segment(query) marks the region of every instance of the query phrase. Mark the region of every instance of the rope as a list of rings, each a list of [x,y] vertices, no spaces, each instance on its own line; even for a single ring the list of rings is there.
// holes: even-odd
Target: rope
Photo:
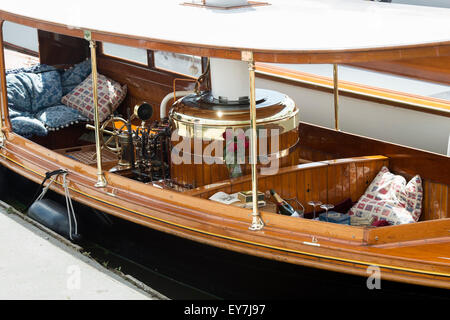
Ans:
[[[56,175],[56,176],[65,172],[67,172],[67,171],[60,169],[58,170],[57,170],[49,172],[46,173],[44,178],[36,193],[32,199],[31,203],[22,211],[26,214],[28,210],[35,201],[40,197],[39,201],[47,191],[43,192],[45,191],[43,190],[45,182],[52,177]],[[39,194],[40,190],[42,190],[40,196]],[[48,191],[48,186],[47,189]]]
[[[71,217],[73,217],[74,225],[75,228],[74,233],[76,236],[78,233],[77,226],[77,222],[72,202],[70,195],[70,192],[68,187],[68,183],[66,179],[66,177],[68,173],[66,172],[64,173],[63,174],[63,187],[65,191],[65,195],[66,201],[67,211],[69,222],[69,235],[71,240],[73,240],[72,235],[72,221]]]

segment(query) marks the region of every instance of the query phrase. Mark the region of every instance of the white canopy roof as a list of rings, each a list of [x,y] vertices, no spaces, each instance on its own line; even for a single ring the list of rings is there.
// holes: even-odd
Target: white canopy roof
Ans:
[[[82,29],[102,31],[144,38],[197,45],[230,48],[287,51],[348,50],[405,46],[446,42],[450,42],[450,9],[394,4],[357,0],[267,0],[271,5],[229,10],[217,10],[180,5],[184,0],[128,0],[124,1],[100,0],[79,0],[75,1],[47,0],[3,0],[0,4],[0,10],[40,20],[71,26]]]

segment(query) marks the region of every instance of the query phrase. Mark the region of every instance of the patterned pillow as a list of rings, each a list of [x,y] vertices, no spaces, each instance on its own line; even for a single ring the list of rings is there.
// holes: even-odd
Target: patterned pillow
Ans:
[[[125,97],[127,92],[127,85],[122,86],[118,83],[98,73],[98,96],[99,118],[100,122],[104,121],[118,107]],[[92,121],[94,120],[93,88],[92,87],[92,74],[91,74],[71,92],[62,98],[61,103],[78,110]]]
[[[421,178],[418,174],[408,182],[401,176],[390,173],[387,167],[383,167],[367,189],[364,194],[354,206],[350,209],[349,214],[358,217],[369,218],[373,217],[377,221],[383,220],[393,225],[417,222],[421,213],[423,193]]]
[[[69,69],[64,71],[61,75],[61,79],[62,85],[63,95],[65,95],[72,91],[79,84],[88,77],[91,72],[91,59],[87,59],[75,65]]]
[[[88,119],[77,110],[64,105],[56,105],[58,106],[53,106],[40,111],[34,116],[38,119],[43,123],[48,130],[52,131],[60,129],[81,121],[88,121]]]

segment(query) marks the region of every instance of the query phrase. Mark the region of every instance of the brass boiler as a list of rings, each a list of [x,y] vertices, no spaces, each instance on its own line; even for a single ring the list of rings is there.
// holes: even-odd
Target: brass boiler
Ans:
[[[131,142],[129,136],[128,132],[123,132],[118,135],[118,139],[120,147],[119,154],[119,159],[118,166],[122,169],[130,169],[132,166],[132,164],[135,160],[135,151],[134,146],[132,140]]]
[[[224,142],[223,134],[229,128],[246,130],[250,128],[249,102],[247,98],[236,101],[229,101],[216,99],[209,92],[200,95],[192,94],[176,101],[170,111],[169,116],[172,132],[176,130],[178,141],[172,140],[172,152],[190,158],[190,163],[183,162],[179,164],[171,163],[171,177],[180,183],[189,184],[197,187],[225,180],[230,178],[229,168],[224,164],[208,164],[203,161],[199,165],[198,160],[202,158],[203,153],[213,139]],[[270,90],[256,89],[256,124],[258,129],[267,129],[267,156],[277,158],[279,168],[298,164],[299,158],[297,147],[299,140],[298,132],[299,120],[299,110],[292,99],[286,95]],[[271,144],[271,129],[279,129],[278,148],[274,153]],[[178,144],[186,137],[192,137],[190,152],[183,153]],[[248,155],[246,154],[245,164],[240,165],[243,175],[251,174],[251,166]],[[201,150],[194,148],[195,139],[201,139]],[[270,165],[258,163],[258,167]],[[258,144],[258,155],[261,155]]]

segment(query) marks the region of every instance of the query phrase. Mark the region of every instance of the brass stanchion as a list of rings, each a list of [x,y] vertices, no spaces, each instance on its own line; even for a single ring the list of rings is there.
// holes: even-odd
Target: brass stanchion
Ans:
[[[3,28],[4,20],[0,20],[0,74],[1,92],[0,99],[1,103],[0,112],[0,146],[1,148],[4,144],[6,137],[3,131],[4,125],[4,120],[6,123],[8,114],[7,101],[6,81],[5,68],[4,50],[3,35]]]
[[[337,64],[333,64],[333,75],[334,95],[334,101],[335,121],[335,130],[339,130],[339,100],[338,81],[338,68]]]
[[[255,64],[252,52],[242,52],[242,60],[248,62],[249,73],[250,83],[250,105],[251,127],[252,132],[251,147],[251,154],[252,182],[252,221],[251,225],[248,229],[255,231],[260,230],[264,227],[264,223],[260,215],[258,208],[258,199],[257,162],[257,146],[256,111],[255,72]]]
[[[95,138],[96,146],[97,170],[97,182],[94,186],[100,188],[107,186],[107,182],[104,175],[102,167],[101,145],[99,132],[100,128],[99,120],[98,103],[98,92],[97,73],[96,50],[96,44],[94,40],[92,40],[90,31],[85,31],[85,39],[89,41],[90,45],[91,58],[92,80],[93,91],[94,111]]]

